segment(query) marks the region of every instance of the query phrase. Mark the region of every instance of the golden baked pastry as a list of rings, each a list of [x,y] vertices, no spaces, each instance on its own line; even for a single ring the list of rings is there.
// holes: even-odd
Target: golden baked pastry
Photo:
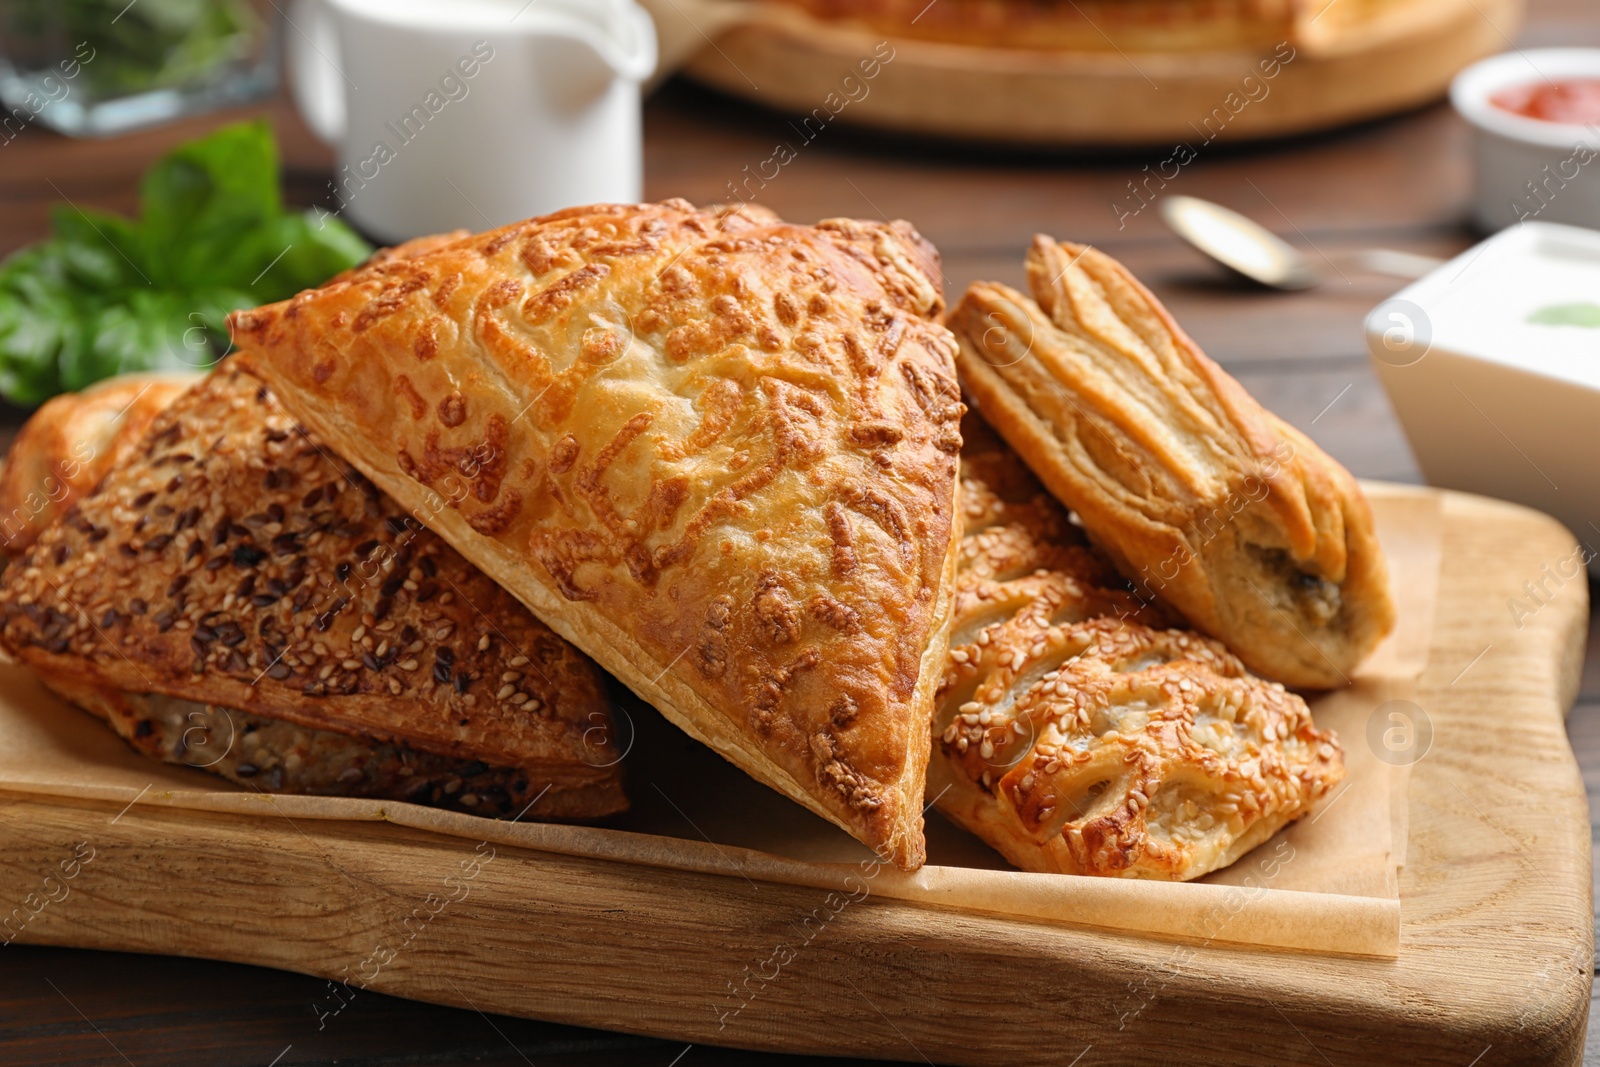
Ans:
[[[0,551],[9,556],[23,551],[82,494],[91,490],[107,470],[123,459],[137,443],[157,414],[201,376],[198,372],[140,372],[105,379],[82,392],[62,394],[46,402],[20,430],[0,472]]]
[[[850,24],[890,37],[973,46],[1038,50],[1106,52],[1125,51],[1169,52],[1244,49],[1269,50],[1281,45],[1279,60],[1293,59],[1293,47],[1328,22],[1357,23],[1398,4],[1401,0],[936,0],[777,0],[823,21]]]
[[[486,814],[554,818],[594,818],[624,809],[616,737],[596,667],[296,423],[236,357],[167,406],[141,441],[0,577],[0,644],[63,696],[103,717],[138,750],[268,790],[392,797]],[[50,437],[24,434],[19,448]]]
[[[1221,640],[1253,670],[1293,686],[1344,685],[1357,665],[1390,630],[1395,620],[1387,573],[1369,505],[1349,473],[1304,436],[1262,408],[1186,336],[1159,302],[1117,262],[1091,248],[1037,237],[1027,259],[1034,301],[998,283],[973,284],[948,319],[960,340],[959,367],[963,383],[984,414],[1059,500],[1068,505],[1143,597],[1160,597],[1201,630]]]
[[[1332,733],[1318,732],[1301,697],[1251,675],[1220,644],[1185,630],[1166,628],[1162,610],[1137,599],[1038,484],[1016,471],[1020,464],[1003,446],[985,448],[980,438],[962,456],[965,535],[959,567],[951,658],[940,690],[928,790],[942,812],[1025,870],[1185,881],[1230,864],[1307,810],[1343,776],[1342,753]]]
[[[471,237],[419,256],[376,265],[287,301],[233,316],[233,336],[296,414],[403,505],[426,510],[431,526],[546,621],[697,739],[908,869],[923,862],[921,811],[932,696],[946,651],[946,624],[956,545],[955,503],[960,403],[933,252],[908,225],[835,220],[804,227],[738,209],[711,212],[674,202],[577,208]]]

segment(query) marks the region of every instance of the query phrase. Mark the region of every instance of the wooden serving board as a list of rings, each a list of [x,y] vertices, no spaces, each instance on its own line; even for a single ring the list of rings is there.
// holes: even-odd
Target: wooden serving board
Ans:
[[[0,900],[13,903],[40,892],[45,876],[87,855],[65,894],[45,905],[20,933],[25,942],[219,958],[344,979],[319,1005],[327,1027],[363,977],[374,990],[422,1000],[707,1044],[962,1064],[1399,1062],[1450,1066],[1580,1062],[1589,1001],[1592,954],[1590,844],[1584,789],[1564,733],[1563,712],[1575,695],[1587,614],[1587,585],[1545,577],[1574,551],[1572,536],[1548,518],[1515,506],[1455,493],[1445,495],[1442,569],[1430,663],[1416,694],[1432,725],[1432,746],[1412,770],[1408,864],[1401,875],[1401,950],[1394,960],[1190,944],[867,898],[837,912],[823,932],[786,960],[773,953],[820,904],[817,889],[500,847],[468,877],[471,842],[386,824],[320,821],[0,794]],[[742,1006],[728,992],[748,969],[772,976]],[[1545,583],[1535,611],[1512,614],[1508,598],[1528,599],[1523,582]]]
[[[1259,55],[1249,51],[1158,52],[1049,52],[891,39],[892,57],[870,81],[862,82],[859,63],[881,52],[880,36],[858,27],[820,22],[780,4],[733,5],[727,0],[647,0],[663,27],[669,53],[676,38],[690,54],[682,67],[694,80],[803,117],[824,106],[821,117],[900,132],[1012,144],[1188,146],[1198,155],[1211,139],[1238,141],[1308,132],[1402,111],[1440,98],[1459,69],[1508,46],[1523,19],[1523,0],[1404,0],[1357,27],[1307,26],[1309,39],[1290,42],[1292,59],[1264,80]],[[802,151],[811,131],[789,141],[792,152]]]

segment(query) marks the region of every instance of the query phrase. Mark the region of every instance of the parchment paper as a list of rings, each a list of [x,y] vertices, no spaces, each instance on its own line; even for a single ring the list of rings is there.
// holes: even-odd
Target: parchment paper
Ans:
[[[1345,748],[1348,776],[1314,812],[1221,872],[1187,884],[1015,872],[982,843],[930,812],[927,818],[929,864],[913,875],[896,871],[835,827],[753,781],[630,696],[619,694],[617,710],[633,810],[603,826],[565,826],[502,822],[391,801],[267,795],[239,788],[197,770],[156,763],[131,752],[103,723],[52,698],[22,667],[0,666],[0,790],[241,813],[266,818],[387,821],[428,831],[570,855],[816,887],[823,902],[874,896],[1206,943],[1217,941],[1321,952],[1394,957],[1399,937],[1398,867],[1404,863],[1407,767],[1403,756],[1369,741],[1369,723],[1388,701],[1411,700],[1430,647],[1441,543],[1440,499],[1430,490],[1367,485],[1400,604],[1398,629],[1344,689],[1313,698],[1315,721],[1338,732]]]

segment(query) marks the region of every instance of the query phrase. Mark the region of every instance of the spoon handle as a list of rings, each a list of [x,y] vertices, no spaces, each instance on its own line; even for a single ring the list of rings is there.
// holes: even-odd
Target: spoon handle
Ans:
[[[1443,264],[1445,260],[1434,257],[1388,249],[1366,249],[1354,251],[1330,253],[1328,258],[1334,267],[1410,279],[1420,278]]]

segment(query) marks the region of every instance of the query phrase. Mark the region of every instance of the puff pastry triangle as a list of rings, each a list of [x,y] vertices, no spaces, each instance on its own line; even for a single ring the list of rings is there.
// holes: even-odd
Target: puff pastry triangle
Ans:
[[[487,815],[569,819],[602,817],[626,808],[618,748],[599,670],[447,545],[295,423],[262,381],[233,358],[156,413],[144,434],[132,416],[104,434],[103,398],[123,385],[55,399],[31,419],[9,459],[30,470],[60,469],[62,440],[95,440],[73,471],[92,484],[7,567],[0,582],[0,646],[35,672],[46,687],[107,721],[133,748],[151,757],[208,771],[260,791],[395,798]],[[0,505],[15,514],[11,485],[0,482]]]
[[[961,406],[932,249],[908,226],[837,220],[801,227],[742,210],[709,212],[679,202],[574,209],[373,264],[291,300],[234,316],[234,336],[294,413],[530,608],[697,739],[909,870],[923,862],[921,809],[933,692],[942,670],[958,533],[955,504]]]

